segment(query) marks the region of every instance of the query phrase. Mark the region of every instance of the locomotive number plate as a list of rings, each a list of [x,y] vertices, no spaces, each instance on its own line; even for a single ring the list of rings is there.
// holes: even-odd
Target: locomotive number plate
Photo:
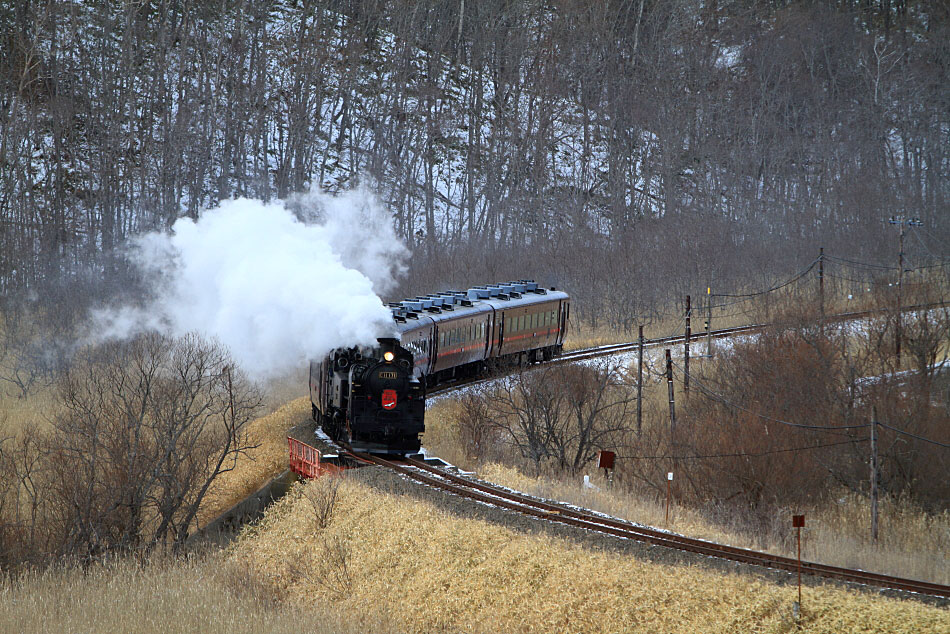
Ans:
[[[382,379],[398,379],[398,373],[391,371],[381,371],[378,376]]]

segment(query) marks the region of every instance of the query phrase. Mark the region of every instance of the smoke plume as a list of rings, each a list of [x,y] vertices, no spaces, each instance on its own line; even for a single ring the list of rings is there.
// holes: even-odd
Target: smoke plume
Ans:
[[[377,337],[392,334],[392,316],[377,294],[389,290],[403,270],[407,250],[395,235],[390,216],[368,191],[355,190],[336,197],[318,191],[296,196],[285,204],[242,199],[224,201],[216,208],[204,211],[196,221],[186,218],[177,220],[169,233],[148,233],[133,240],[127,256],[145,278],[154,295],[142,306],[126,306],[97,311],[94,316],[97,338],[126,337],[148,329],[179,335],[194,331],[222,342],[250,375],[263,379],[299,367],[309,358],[318,358],[335,347],[374,343]]]

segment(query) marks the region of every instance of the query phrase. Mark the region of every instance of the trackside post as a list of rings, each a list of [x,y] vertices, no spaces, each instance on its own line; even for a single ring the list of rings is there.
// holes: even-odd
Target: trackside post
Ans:
[[[805,524],[805,517],[803,513],[802,515],[793,515],[793,527],[796,528],[797,534],[797,538],[798,584],[798,600],[797,607],[800,612],[802,599],[801,594],[801,530]]]

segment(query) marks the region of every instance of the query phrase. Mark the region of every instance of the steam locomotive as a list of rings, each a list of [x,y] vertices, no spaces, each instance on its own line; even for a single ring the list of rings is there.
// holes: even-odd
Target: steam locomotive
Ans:
[[[333,439],[349,445],[354,451],[394,454],[414,453],[420,449],[419,435],[424,431],[425,389],[458,377],[475,375],[495,364],[524,364],[548,360],[561,352],[569,316],[570,301],[567,293],[540,287],[532,279],[505,283],[474,287],[464,291],[446,291],[389,304],[394,320],[394,337],[378,339],[376,347],[336,349],[321,361],[310,363],[310,390],[313,418]]]

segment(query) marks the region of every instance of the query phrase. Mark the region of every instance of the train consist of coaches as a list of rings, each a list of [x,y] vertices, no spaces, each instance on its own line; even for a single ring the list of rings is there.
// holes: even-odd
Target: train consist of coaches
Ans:
[[[379,339],[377,347],[339,349],[310,365],[310,390],[314,420],[335,440],[349,445],[354,451],[399,454],[416,453],[420,448],[419,436],[424,430],[425,389],[454,378],[481,373],[494,364],[523,364],[550,359],[561,352],[568,322],[570,299],[564,292],[543,288],[530,279],[476,287],[463,291],[450,291],[413,298],[389,305],[395,322],[394,337]]]

